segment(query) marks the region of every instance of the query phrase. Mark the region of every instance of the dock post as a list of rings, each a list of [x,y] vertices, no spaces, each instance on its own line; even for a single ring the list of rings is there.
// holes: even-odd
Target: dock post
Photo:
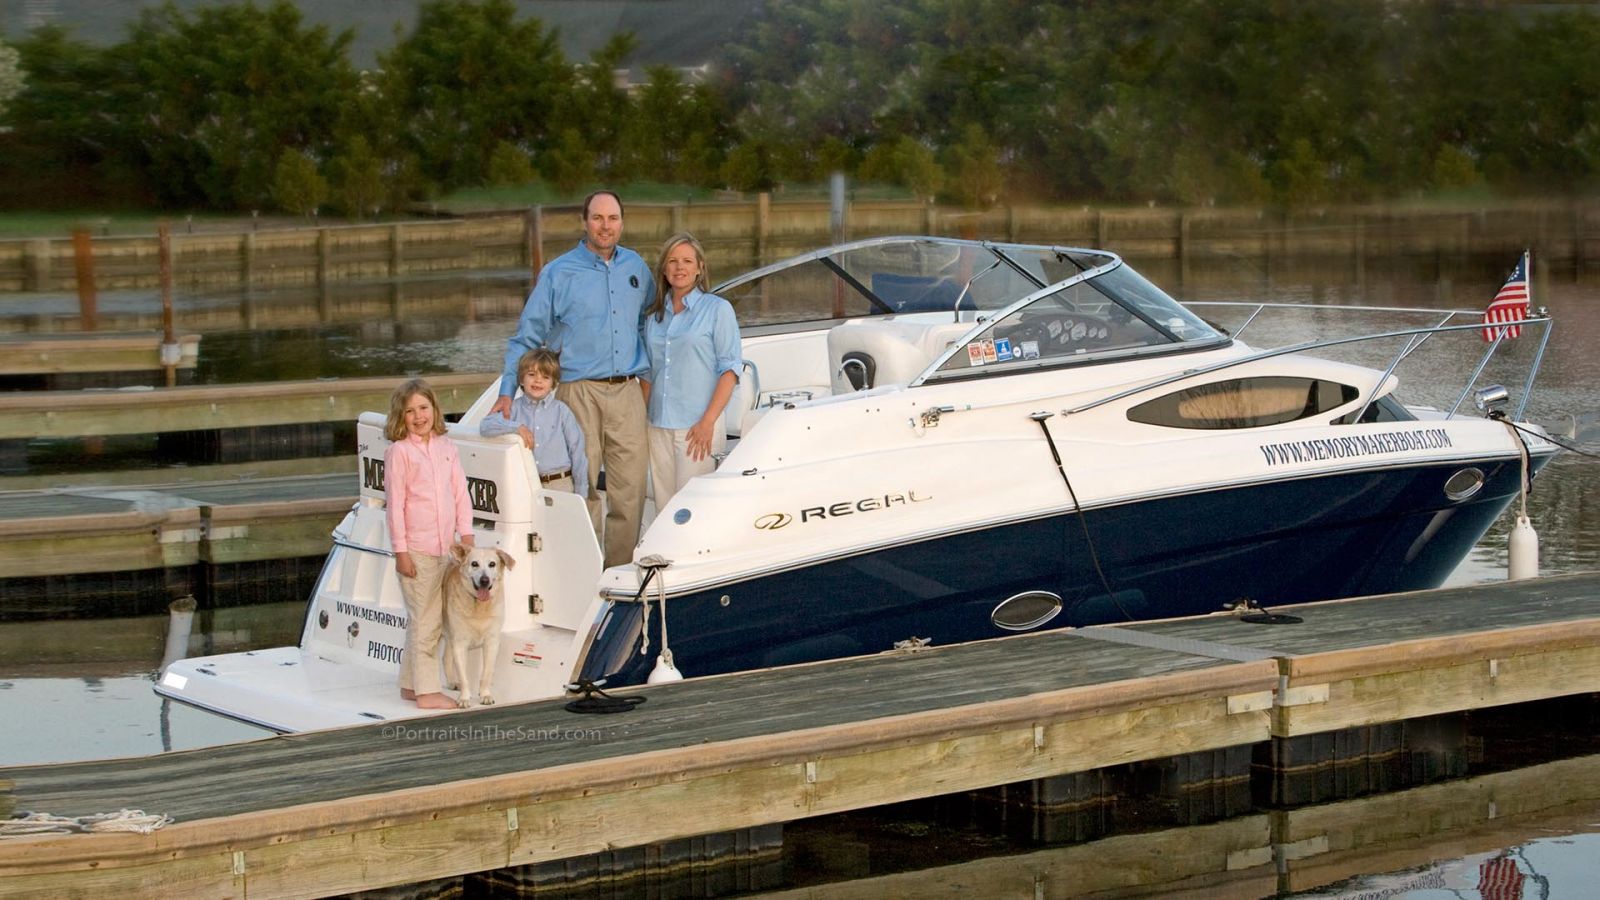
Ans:
[[[77,291],[78,295],[80,315],[80,329],[87,332],[97,330],[97,302],[91,232],[87,227],[79,226],[73,230],[73,240]]]
[[[762,191],[757,196],[755,248],[754,266],[759,267],[765,264],[768,251],[768,233],[770,225],[770,193]]]
[[[29,240],[25,245],[24,255],[25,265],[25,290],[37,292],[47,291],[51,288],[52,276],[51,270],[52,254],[51,241],[47,239]]]
[[[158,225],[158,263],[162,310],[163,337],[160,352],[160,359],[165,375],[165,385],[170,388],[176,385],[177,367],[181,359],[181,348],[175,339],[172,304],[172,275],[170,226],[164,221]]]
[[[531,280],[536,280],[539,273],[543,267],[543,244],[544,240],[542,223],[543,219],[542,204],[534,204],[527,213],[525,230],[527,245],[527,258],[530,269]]]
[[[187,656],[194,614],[198,604],[192,595],[187,595],[174,601],[168,606],[169,620],[162,663],[160,669],[164,672],[166,668],[174,662]]]

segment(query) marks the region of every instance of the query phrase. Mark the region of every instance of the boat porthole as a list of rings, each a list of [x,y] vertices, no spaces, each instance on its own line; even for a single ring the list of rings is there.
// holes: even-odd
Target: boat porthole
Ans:
[[[1458,502],[1472,497],[1482,489],[1485,480],[1483,471],[1475,467],[1469,467],[1460,470],[1451,475],[1445,484],[1443,490],[1448,499]]]
[[[719,600],[721,607],[727,607],[731,604],[731,599],[729,595],[722,595]]]
[[[319,611],[318,618],[319,627],[326,629],[329,623],[329,616],[326,610]]]
[[[991,622],[1001,629],[1012,631],[1024,631],[1043,625],[1055,617],[1062,610],[1062,600],[1059,595],[1046,591],[1029,591],[1012,596],[998,605],[991,613]]]
[[[687,523],[690,519],[692,514],[690,510],[686,508],[680,508],[673,513],[673,522],[680,525]]]

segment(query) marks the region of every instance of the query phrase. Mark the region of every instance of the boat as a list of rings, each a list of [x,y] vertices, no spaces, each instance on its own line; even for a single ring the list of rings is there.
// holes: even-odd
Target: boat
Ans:
[[[1484,329],[1481,311],[1323,306],[1245,302],[1179,303],[1108,250],[926,237],[881,237],[844,243],[761,268],[716,287],[744,322],[741,379],[724,418],[731,446],[713,473],[692,479],[647,525],[631,564],[605,569],[581,498],[542,489],[530,455],[514,437],[480,438],[477,424],[497,396],[497,381],[450,430],[469,478],[477,541],[511,553],[495,693],[501,703],[564,697],[584,681],[611,689],[678,675],[695,677],[1028,632],[1437,587],[1559,448],[1523,416],[1553,323],[1542,309],[1520,324],[1536,340],[1507,341],[1507,328]],[[382,413],[358,419],[359,498],[337,528],[297,646],[185,659],[168,666],[155,687],[163,696],[285,732],[428,715],[397,696],[406,617],[385,529]],[[1504,370],[1518,376],[1511,390],[1484,382]],[[1409,401],[1400,377],[1421,365]]]

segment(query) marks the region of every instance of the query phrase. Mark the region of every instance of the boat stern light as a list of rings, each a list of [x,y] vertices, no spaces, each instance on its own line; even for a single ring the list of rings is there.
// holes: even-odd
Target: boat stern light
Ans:
[[[1474,402],[1477,409],[1481,412],[1488,414],[1502,407],[1508,402],[1510,392],[1504,387],[1497,384],[1491,384],[1478,389],[1474,394]]]

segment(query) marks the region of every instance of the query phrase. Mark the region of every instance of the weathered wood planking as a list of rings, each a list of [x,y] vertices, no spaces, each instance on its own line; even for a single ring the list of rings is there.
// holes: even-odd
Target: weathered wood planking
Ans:
[[[379,377],[211,386],[186,386],[140,390],[96,391],[33,391],[0,393],[0,439],[141,434],[354,420],[365,410],[387,411],[390,394],[403,378]],[[427,376],[445,413],[465,412],[496,376],[482,373],[445,373]]]
[[[0,476],[0,497],[11,491],[78,490],[93,487],[161,489],[171,486],[214,482],[345,474],[357,472],[357,458],[353,453],[345,455],[189,466],[181,468],[120,470],[93,472],[60,472],[36,475]],[[352,486],[351,496],[356,495]]]
[[[74,489],[0,494],[0,574],[8,578],[138,570],[187,566],[202,561],[216,564],[326,554],[330,531],[349,509],[357,492],[353,473],[280,479],[260,479],[137,490]]]
[[[1171,751],[1174,733],[1194,749],[1260,740],[1266,735],[1266,713],[1227,714],[1227,697],[1274,684],[1277,669],[1270,661],[1232,665],[1164,651],[1096,645],[1056,633],[924,652],[773,670],[644,689],[651,702],[626,716],[578,717],[551,703],[464,712],[432,721],[300,735],[154,758],[9,770],[20,804],[55,811],[131,805],[178,816],[180,822],[150,836],[94,835],[48,842],[49,852],[17,853],[15,841],[0,845],[0,895],[86,884],[141,894],[171,878],[191,889],[275,896],[336,892],[565,856],[1001,783]],[[385,728],[479,729],[479,739],[385,737]],[[517,728],[530,735],[549,728],[556,739],[518,740]],[[559,740],[562,729],[584,729],[583,740]]]
[[[1222,617],[1127,626],[1110,631],[1183,643],[1188,651],[1111,641],[1089,629],[733,675],[642,689],[651,702],[627,715],[591,719],[567,715],[556,702],[470,711],[426,721],[291,736],[154,758],[4,770],[21,806],[72,816],[126,806],[174,815],[179,822],[151,836],[98,835],[0,844],[0,896],[87,885],[138,895],[176,884],[226,895],[301,896],[419,881],[477,869],[529,863],[1268,739],[1301,684],[1279,694],[1279,671],[1358,651],[1364,666],[1434,670],[1444,650],[1416,651],[1422,642],[1493,650],[1516,645],[1525,657],[1593,648],[1594,640],[1562,637],[1596,627],[1592,607],[1600,575],[1574,576],[1297,607],[1309,626],[1250,626]],[[1288,859],[1326,852],[1328,839],[1276,840]],[[1378,661],[1385,636],[1397,639],[1390,662]],[[1545,683],[1552,696],[1573,692],[1573,684]],[[1249,852],[1235,858],[1242,868],[1262,862]]]
[[[1253,626],[1225,616],[1124,626],[1127,630],[1174,639],[1216,642],[1269,653],[1282,659],[1288,694],[1276,700],[1274,736],[1285,737],[1600,690],[1600,574],[1575,574],[1506,584],[1484,585],[1274,608],[1304,618],[1302,624]]]
[[[159,371],[163,368],[160,355],[162,334],[119,334],[99,333],[32,337],[28,339],[7,339],[0,342],[0,375],[119,372],[126,371]],[[198,356],[199,336],[191,334],[176,337],[181,352],[177,368],[195,368]]]

